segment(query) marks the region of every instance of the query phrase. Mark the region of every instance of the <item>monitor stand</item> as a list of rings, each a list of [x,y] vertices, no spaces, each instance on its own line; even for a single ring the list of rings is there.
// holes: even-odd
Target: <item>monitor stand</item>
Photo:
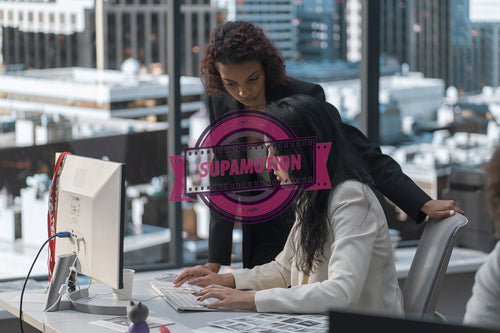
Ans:
[[[68,294],[69,301],[71,305],[71,309],[76,311],[83,312],[91,314],[108,315],[112,315],[127,316],[127,305],[113,304],[108,304],[114,302],[112,299],[107,299],[102,302],[105,304],[97,304],[93,303],[85,302],[86,299],[89,295],[89,288],[84,289],[76,290]],[[121,303],[125,303],[122,300]]]
[[[62,296],[66,295],[67,285],[71,269],[76,263],[76,253],[64,254],[57,257],[52,278],[43,310],[49,312],[63,310],[73,310],[92,314],[111,315],[127,315],[127,305],[123,304],[108,304],[115,302],[111,299],[107,299],[101,304],[95,304],[84,301],[89,296],[89,292],[88,288],[77,290],[67,293],[68,300],[62,300]]]
[[[71,272],[70,269],[76,262],[76,256],[75,252],[70,254],[66,254],[60,255],[56,258],[56,262],[51,280],[48,291],[45,304],[43,310],[49,312],[54,311],[63,310],[61,303],[62,295],[64,295],[67,281]]]

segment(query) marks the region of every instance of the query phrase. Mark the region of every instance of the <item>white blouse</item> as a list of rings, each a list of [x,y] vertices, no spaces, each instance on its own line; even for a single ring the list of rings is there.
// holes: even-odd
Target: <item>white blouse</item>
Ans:
[[[283,249],[272,262],[249,269],[245,269],[233,272],[237,289],[250,289],[257,290],[255,298],[257,312],[314,313],[323,313],[334,307],[344,307],[397,314],[403,314],[403,301],[396,275],[391,243],[385,214],[376,196],[368,186],[357,181],[350,180],[342,183],[333,191],[329,208],[330,230],[325,245],[324,252],[325,258],[303,283],[305,274],[297,269],[291,243],[298,244],[292,230]]]
[[[483,264],[476,273],[475,278],[475,282],[472,291],[472,295],[467,303],[464,318],[464,324],[482,326],[500,329],[500,240],[496,245]]]

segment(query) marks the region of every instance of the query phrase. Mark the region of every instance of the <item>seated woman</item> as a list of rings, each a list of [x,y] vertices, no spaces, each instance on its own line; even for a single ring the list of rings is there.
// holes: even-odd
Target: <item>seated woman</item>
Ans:
[[[476,273],[471,298],[468,300],[464,317],[464,323],[469,325],[482,326],[500,330],[500,241],[497,242],[495,246],[489,254],[486,260]],[[486,176],[485,194],[487,203],[487,208],[494,225],[495,237],[500,240],[500,145],[495,150],[489,162],[484,165],[484,169]]]
[[[282,252],[270,263],[225,274],[218,274],[200,265],[182,271],[173,283],[179,286],[188,282],[206,287],[199,292],[200,300],[213,297],[220,300],[207,305],[211,308],[226,307],[250,310],[255,309],[260,312],[323,313],[334,307],[345,307],[399,314],[403,313],[402,296],[397,280],[387,222],[381,206],[371,189],[372,181],[359,156],[345,139],[334,116],[334,106],[305,95],[295,95],[270,105],[265,110],[285,123],[299,137],[316,137],[317,142],[332,142],[327,162],[327,168],[332,185],[331,189],[300,191],[296,203],[296,219]],[[282,185],[314,167],[314,156],[312,151],[294,147],[297,154],[301,154],[302,168],[288,172],[281,170],[273,170]],[[268,146],[268,156],[284,156],[284,151]],[[244,291],[240,289],[251,289],[257,292]]]

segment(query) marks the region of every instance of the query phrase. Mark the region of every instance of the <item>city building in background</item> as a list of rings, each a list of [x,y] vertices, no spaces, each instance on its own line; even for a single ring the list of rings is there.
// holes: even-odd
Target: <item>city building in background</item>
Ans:
[[[295,19],[294,8],[294,4],[298,1],[292,0],[274,0],[270,1],[260,0],[233,0],[233,5],[227,7],[233,11],[228,12],[228,17],[238,20],[242,20],[251,22],[263,29],[270,40],[272,40],[277,48],[282,54],[285,60],[289,62],[293,60],[295,56],[296,46],[296,37],[295,30],[291,22]],[[221,1],[219,2],[226,3],[231,1]]]
[[[482,51],[481,58],[479,62],[480,66],[480,76],[482,79],[481,86],[500,87],[500,16],[497,14],[500,10],[500,3],[495,1],[475,0],[471,0],[470,14],[470,18],[473,25],[472,33],[478,41],[478,48]]]
[[[104,69],[120,69],[121,64],[128,58],[134,58],[149,72],[166,72],[166,34],[167,0],[143,0],[139,1],[117,0],[103,0],[103,14],[104,40],[102,46],[96,44],[95,39],[96,32],[94,0],[68,0],[17,2],[0,0],[0,23],[2,27],[2,52],[3,62],[7,70],[27,69],[32,68],[40,69],[66,67],[96,67],[96,47],[101,47],[104,55]],[[225,10],[211,5],[209,0],[184,0],[181,6],[182,44],[181,56],[184,60],[181,75],[199,76],[199,64],[204,46],[212,29],[225,20]]]
[[[380,47],[381,53],[389,54],[396,57],[400,63],[407,63],[412,71],[422,72],[426,77],[439,78],[443,79],[447,87],[452,86],[456,87],[461,95],[470,92],[477,92],[492,81],[489,77],[492,69],[485,67],[491,64],[491,48],[494,43],[490,43],[494,30],[492,21],[482,23],[481,28],[475,23],[481,18],[477,13],[481,11],[480,1],[458,0],[444,0],[440,1],[428,0],[414,1],[382,0],[381,5],[381,40]],[[471,19],[471,10],[475,18]]]
[[[482,0],[420,0],[381,0],[380,52],[396,58],[400,64],[407,63],[412,71],[421,72],[427,77],[444,79],[446,86],[455,86],[461,94],[480,91],[483,86],[497,86],[500,74],[498,50],[499,20],[492,16],[489,2]],[[211,30],[217,25],[228,19],[247,20],[261,27],[282,53],[288,64],[296,62],[320,62],[333,63],[338,61],[357,62],[361,59],[361,0],[268,1],[248,0],[244,1],[228,0],[184,0],[181,5],[182,75],[198,76],[200,59]],[[63,67],[96,67],[95,22],[94,0],[68,0],[15,2],[0,0],[0,16],[2,48],[0,55],[5,70],[56,68]],[[102,47],[105,69],[119,69],[123,62],[130,58],[138,60],[143,71],[166,73],[166,28],[167,0],[103,0],[104,41]]]
[[[397,58],[400,63],[404,63],[409,61],[409,43],[407,43],[409,32],[411,28],[407,17],[406,2],[398,0],[385,0],[380,2],[381,7],[380,38],[380,49],[382,53],[389,54]]]
[[[85,49],[88,42],[83,37],[85,31],[88,27],[88,12],[93,10],[94,0],[72,0],[48,2],[44,1],[16,2],[1,0],[0,4],[1,44],[1,56],[5,69],[52,68],[57,67],[74,66],[85,63]]]
[[[122,118],[147,120],[157,122],[165,122],[168,109],[168,75],[139,74],[137,63],[135,66],[126,66],[123,71],[109,70],[99,71],[92,68],[60,68],[24,71],[19,73],[0,75],[0,113],[7,114],[16,114],[20,119],[25,112],[67,117],[76,120]],[[188,118],[204,106],[201,100],[204,90],[199,77],[181,77],[181,110],[186,120],[180,123],[186,132],[189,127]],[[188,140],[186,135],[184,143]],[[132,67],[131,73],[128,67]]]
[[[380,137],[383,145],[399,145],[407,142],[413,132],[412,126],[416,120],[423,121],[429,121],[436,118],[437,112],[443,104],[445,91],[443,79],[424,78],[421,73],[411,73],[403,77],[398,73],[382,77],[380,81]],[[327,81],[320,83],[325,91],[327,101],[336,106],[340,113],[344,122],[358,126],[361,109],[361,84],[359,79]]]
[[[294,21],[297,35],[295,61],[318,62],[332,62],[336,60],[346,60],[347,47],[346,16],[342,14],[346,11],[346,2],[342,1],[316,0],[312,1],[303,1],[297,2],[296,9],[296,17]]]

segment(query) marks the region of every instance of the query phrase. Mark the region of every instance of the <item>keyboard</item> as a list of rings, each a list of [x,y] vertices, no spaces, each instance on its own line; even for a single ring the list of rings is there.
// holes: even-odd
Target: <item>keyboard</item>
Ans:
[[[218,300],[214,298],[210,298],[200,302],[193,294],[202,288],[196,286],[185,284],[177,289],[172,282],[158,279],[153,279],[150,283],[151,288],[158,294],[164,298],[177,312],[190,311],[217,311],[217,309],[210,309],[204,306]]]

